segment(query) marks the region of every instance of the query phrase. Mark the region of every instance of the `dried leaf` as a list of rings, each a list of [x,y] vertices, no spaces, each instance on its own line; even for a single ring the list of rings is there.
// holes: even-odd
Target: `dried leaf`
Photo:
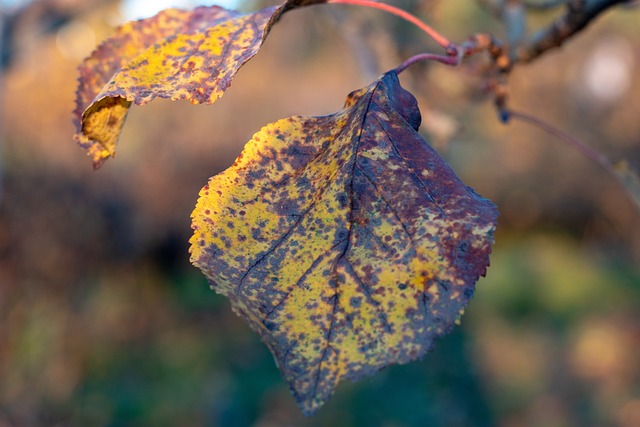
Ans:
[[[131,104],[143,105],[157,97],[189,101],[193,103],[213,103],[222,96],[239,68],[257,53],[272,26],[286,11],[299,7],[324,2],[324,0],[290,0],[278,7],[273,6],[245,15],[216,6],[196,8],[192,11],[168,9],[151,18],[129,23],[119,28],[114,36],[107,40],[81,65],[76,101],[75,120],[77,128],[76,139],[89,153],[98,168],[107,158],[114,156],[119,137]]]
[[[203,189],[192,216],[194,233],[191,242],[191,258],[211,282],[213,289],[229,298],[235,311],[249,322],[272,352],[303,412],[310,415],[325,402],[341,379],[355,380],[391,364],[406,363],[420,357],[433,346],[434,339],[448,332],[459,318],[474,291],[474,284],[487,267],[497,214],[495,206],[463,184],[445,162],[417,132],[421,119],[415,98],[400,86],[395,72],[387,73],[369,87],[350,93],[343,111],[324,117],[292,117],[267,125],[250,140],[232,167],[213,177]]]

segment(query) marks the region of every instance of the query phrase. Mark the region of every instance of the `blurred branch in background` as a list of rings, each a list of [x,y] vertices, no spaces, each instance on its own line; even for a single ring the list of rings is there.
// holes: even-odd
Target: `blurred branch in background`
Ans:
[[[528,63],[547,51],[560,46],[567,40],[582,30],[600,15],[612,7],[623,4],[631,5],[634,0],[574,0],[556,1],[552,0],[539,2],[518,0],[477,0],[485,7],[502,20],[505,30],[509,53],[509,68],[519,62]],[[564,4],[565,11],[546,27],[537,30],[530,36],[526,36],[527,11],[544,11],[562,6]]]
[[[565,13],[559,17],[548,27],[537,32],[514,52],[515,56],[512,60],[522,62],[529,62],[548,50],[561,46],[568,39],[591,23],[598,16],[612,7],[624,3],[630,3],[630,0],[573,0],[567,2]]]
[[[336,25],[345,41],[349,46],[354,55],[354,58],[360,69],[364,81],[371,81],[377,77],[380,73],[380,67],[377,57],[369,39],[372,32],[370,23],[365,22],[349,11],[334,9],[327,11],[336,22]]]
[[[511,118],[527,122],[555,136],[600,166],[621,185],[640,214],[638,179],[640,174],[634,164],[627,161],[623,162],[624,167],[616,167],[608,157],[574,137],[563,132],[549,123],[530,114],[510,111],[507,102],[509,87],[506,77],[517,63],[530,63],[545,53],[562,45],[585,28],[604,12],[618,5],[630,5],[635,2],[627,0],[580,0],[529,2],[522,0],[478,0],[481,4],[501,20],[505,31],[506,44],[491,35],[478,34],[469,40],[470,46],[487,50],[493,59],[493,77],[488,85],[495,95],[495,102],[502,120],[506,123]],[[549,24],[537,29],[530,37],[527,33],[528,21],[527,12],[554,9],[563,5],[565,10],[561,13]]]
[[[1,6],[0,13],[3,23],[3,31],[0,48],[0,68],[5,69],[11,66],[17,56],[29,54],[29,46],[41,39],[55,33],[70,22],[97,8],[119,3],[121,0],[37,0],[35,1],[19,2],[18,6],[11,7]]]
[[[63,28],[87,13],[94,10],[98,7],[119,3],[121,0],[40,0],[30,1],[7,2],[0,5],[0,100],[5,94],[5,85],[4,76],[6,72],[20,57],[30,55],[33,47],[52,34],[56,34]],[[0,204],[2,200],[4,159],[3,152],[5,135],[4,124],[0,119]],[[4,104],[0,104],[0,118],[4,117],[2,110]]]

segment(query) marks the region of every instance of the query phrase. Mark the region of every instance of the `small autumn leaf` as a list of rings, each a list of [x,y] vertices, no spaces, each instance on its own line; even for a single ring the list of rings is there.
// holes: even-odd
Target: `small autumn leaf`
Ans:
[[[304,414],[312,414],[327,400],[340,380],[356,380],[389,365],[406,363],[424,355],[433,345],[434,339],[450,331],[474,292],[475,281],[486,271],[498,213],[494,205],[463,184],[451,169],[417,132],[421,119],[415,98],[401,87],[395,72],[389,72],[366,88],[350,93],[343,111],[324,117],[293,117],[272,123],[254,135],[231,168],[211,178],[202,191],[192,216],[194,233],[190,241],[191,261],[203,271],[216,291],[229,297],[234,310],[251,324],[272,352]]]
[[[158,97],[174,100],[187,100],[193,103],[213,103],[223,95],[239,68],[257,53],[274,23],[288,10],[321,2],[325,0],[289,0],[282,5],[269,7],[249,14],[242,14],[216,6],[196,8],[192,11],[173,9],[165,10],[151,18],[129,23],[119,28],[114,36],[107,40],[81,65],[74,115],[76,126],[76,140],[86,149],[93,160],[95,167],[99,167],[106,159],[115,155],[116,146],[131,104],[143,105]]]

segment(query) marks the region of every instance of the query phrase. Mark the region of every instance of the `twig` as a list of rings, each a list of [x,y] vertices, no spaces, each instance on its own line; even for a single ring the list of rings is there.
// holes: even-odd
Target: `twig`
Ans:
[[[624,3],[628,3],[628,0],[569,0],[567,3],[567,9],[565,13],[554,21],[551,25],[544,29],[539,31],[527,41],[510,53],[510,61],[512,65],[519,62],[526,63],[530,62],[545,52],[561,45],[568,39],[583,29],[598,16],[608,9],[616,5]]]
[[[606,170],[613,175],[617,176],[613,167],[613,166],[607,158],[596,150],[549,124],[537,118],[524,113],[508,109],[503,111],[502,116],[507,123],[510,119],[517,119],[531,124],[539,128],[556,137],[574,148],[590,159],[602,166]]]

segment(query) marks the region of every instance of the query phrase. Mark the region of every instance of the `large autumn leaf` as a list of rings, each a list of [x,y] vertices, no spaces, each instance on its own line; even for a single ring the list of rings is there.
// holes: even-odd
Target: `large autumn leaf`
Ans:
[[[289,0],[279,6],[268,7],[250,14],[242,14],[216,6],[197,8],[191,11],[172,9],[165,10],[151,18],[129,23],[119,28],[113,36],[101,44],[93,54],[81,64],[74,116],[76,127],[75,139],[87,150],[97,168],[108,158],[114,156],[119,137],[131,104],[143,105],[157,97],[189,101],[193,103],[213,103],[223,95],[239,68],[257,53],[274,23],[287,11],[299,7],[323,2],[326,0]]]
[[[343,111],[324,117],[293,117],[270,124],[254,135],[232,167],[210,179],[202,191],[192,216],[194,233],[191,242],[192,262],[202,270],[216,291],[228,297],[235,311],[249,322],[270,349],[304,413],[311,414],[325,402],[341,379],[355,380],[388,365],[416,360],[432,347],[435,338],[448,332],[463,312],[479,276],[486,272],[497,214],[495,206],[463,184],[446,163],[417,132],[421,119],[415,98],[401,87],[394,72],[388,73],[369,86],[350,94]]]

